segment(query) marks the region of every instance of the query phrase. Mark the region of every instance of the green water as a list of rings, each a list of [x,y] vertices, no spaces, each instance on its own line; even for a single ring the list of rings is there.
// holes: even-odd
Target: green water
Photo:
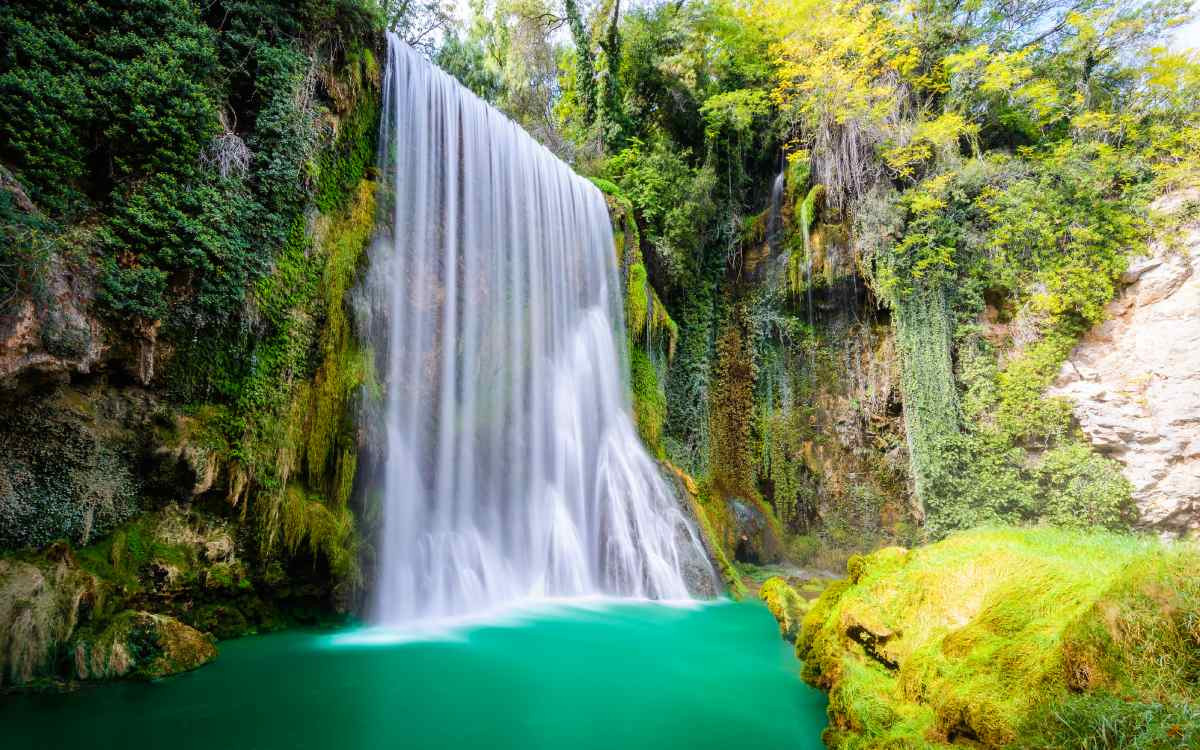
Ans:
[[[117,683],[56,695],[11,695],[0,699],[0,746],[7,750],[67,748],[150,748],[222,750],[293,748],[551,748],[586,749],[752,748],[756,750],[821,748],[819,736],[825,724],[825,696],[800,682],[799,666],[762,605],[722,603],[687,609],[633,603],[559,609],[462,629],[438,641],[370,642],[371,630],[336,633],[290,632],[223,643],[218,661],[197,671],[154,683]]]

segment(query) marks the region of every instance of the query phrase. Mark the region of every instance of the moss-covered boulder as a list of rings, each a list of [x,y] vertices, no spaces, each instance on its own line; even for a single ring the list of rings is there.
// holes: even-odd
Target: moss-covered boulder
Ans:
[[[848,579],[830,586],[806,616],[796,645],[806,681],[830,691],[828,745],[835,748],[884,747],[936,747],[964,741],[980,747],[1079,748],[1200,748],[1200,548],[1126,536],[1039,528],[981,530],[957,534],[940,543],[910,551],[892,548],[850,560]]]
[[[127,611],[116,617],[99,633],[84,632],[74,641],[72,650],[74,674],[78,679],[108,679],[120,677],[155,679],[197,668],[215,659],[217,654],[213,638],[168,616],[142,612]]]
[[[811,603],[798,593],[781,577],[775,576],[766,580],[760,588],[759,595],[779,624],[781,636],[789,642],[794,642],[799,634],[803,617],[811,607]]]

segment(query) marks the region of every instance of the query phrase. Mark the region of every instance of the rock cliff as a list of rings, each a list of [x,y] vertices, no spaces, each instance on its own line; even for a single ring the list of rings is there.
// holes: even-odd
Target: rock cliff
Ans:
[[[1094,447],[1118,460],[1131,484],[1141,524],[1163,532],[1183,533],[1200,531],[1200,223],[1195,220],[1200,190],[1167,195],[1155,204],[1156,211],[1169,217],[1169,229],[1158,232],[1145,255],[1133,259],[1122,279],[1126,286],[1109,305],[1107,319],[1088,333],[1073,351],[1049,393],[1071,399],[1076,418]]]

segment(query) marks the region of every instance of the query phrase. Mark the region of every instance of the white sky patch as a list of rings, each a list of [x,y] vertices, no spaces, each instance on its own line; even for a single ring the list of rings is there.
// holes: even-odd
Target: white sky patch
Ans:
[[[1200,49],[1200,17],[1197,17],[1187,24],[1179,28],[1174,34],[1172,44],[1177,49]]]

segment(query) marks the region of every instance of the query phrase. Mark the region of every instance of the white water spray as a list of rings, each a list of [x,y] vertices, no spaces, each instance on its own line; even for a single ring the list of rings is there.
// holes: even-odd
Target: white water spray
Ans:
[[[386,462],[383,479],[384,521],[375,619],[385,624],[478,612],[522,599],[602,594],[669,599],[689,597],[687,579],[714,575],[696,533],[634,432],[626,388],[621,297],[612,232],[603,195],[511,122],[390,34],[381,129],[381,220],[372,249],[374,305],[386,322],[386,340],[375,343],[386,354]]]

